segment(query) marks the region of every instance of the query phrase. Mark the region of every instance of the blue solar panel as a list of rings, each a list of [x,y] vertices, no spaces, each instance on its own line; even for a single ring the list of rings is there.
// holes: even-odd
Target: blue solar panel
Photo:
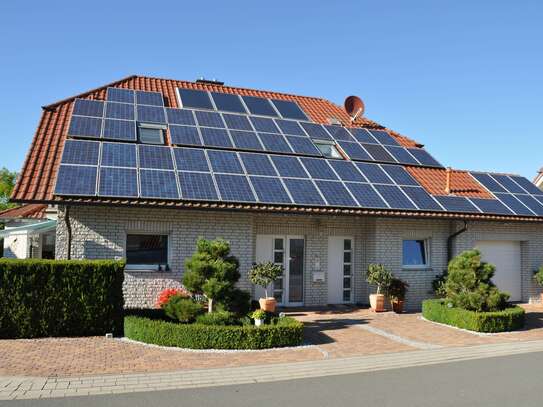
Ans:
[[[309,178],[308,174],[300,163],[297,157],[287,156],[270,156],[277,170],[281,176],[286,177],[305,178]]]
[[[309,136],[310,137],[315,139],[319,139],[332,140],[331,136],[330,136],[322,125],[313,123],[301,122],[300,123],[301,125]]]
[[[442,211],[442,207],[421,187],[417,187],[405,186],[401,188],[409,197],[415,203],[418,208],[423,210]]]
[[[414,205],[402,191],[399,187],[395,186],[387,185],[376,185],[374,186],[379,193],[387,202],[391,208],[396,209],[417,209]]]
[[[95,195],[96,189],[97,166],[64,165],[60,165],[57,175],[55,194],[62,195],[87,196]]]
[[[437,167],[442,167],[442,165],[436,160],[425,150],[417,148],[407,148],[410,153],[423,165],[425,165]]]
[[[351,160],[373,160],[370,156],[361,146],[361,145],[355,142],[339,141],[338,140],[338,144]]]
[[[223,122],[219,113],[213,112],[199,111],[195,111],[196,118],[200,126],[223,128],[226,126]]]
[[[294,152],[301,154],[321,156],[321,152],[313,143],[308,137],[292,136],[286,136],[286,138],[292,148]]]
[[[263,147],[259,139],[256,134],[256,133],[244,131],[230,131],[230,134],[234,143],[235,147],[242,149],[257,150],[263,150]]]
[[[328,162],[333,168],[339,176],[343,181],[365,182],[365,179],[360,173],[352,162],[340,160],[328,160]]]
[[[509,209],[498,200],[492,199],[470,198],[470,200],[484,213],[501,214],[505,214],[509,215],[514,213]]]
[[[381,144],[388,145],[398,146],[399,144],[396,139],[392,137],[389,133],[383,130],[369,130],[373,137],[378,140]]]
[[[480,213],[477,209],[467,198],[459,196],[435,196],[435,197],[447,211],[456,212],[463,212]]]
[[[508,191],[504,188],[488,174],[480,173],[471,173],[472,176],[476,178],[479,182],[489,190],[492,192],[506,192]]]
[[[369,144],[365,143],[367,144],[362,144],[362,145],[367,152],[372,156],[374,160],[378,161],[387,162],[396,162],[395,160],[388,152],[383,146],[375,144]]]
[[[245,103],[251,114],[268,116],[272,116],[276,117],[278,115],[274,109],[268,99],[258,97],[250,96],[242,96],[243,100]]]
[[[293,135],[306,136],[306,134],[303,130],[298,123],[298,122],[286,120],[276,119],[275,121],[278,126],[284,134]]]
[[[109,118],[121,119],[130,120],[134,120],[135,115],[134,108],[133,104],[120,103],[108,102],[106,105],[106,117]]]
[[[543,195],[543,191],[541,190],[535,185],[527,179],[523,177],[519,176],[514,176],[512,175],[508,177],[510,178],[523,188],[530,194],[535,195]]]
[[[104,110],[104,102],[95,100],[81,99],[75,99],[74,106],[72,114],[76,115],[96,117],[103,118]]]
[[[146,198],[178,199],[179,199],[179,193],[177,187],[176,177],[173,171],[150,170],[140,169],[140,183],[141,197]]]
[[[285,136],[279,134],[267,133],[259,133],[260,139],[264,146],[267,151],[291,153],[292,151],[287,142],[286,141]]]
[[[100,143],[96,142],[88,141],[70,140],[66,140],[64,144],[64,148],[61,163],[66,164],[98,165],[99,151]]]
[[[183,199],[198,200],[218,200],[218,195],[211,175],[206,173],[184,172],[178,172],[182,197]]]
[[[285,184],[293,199],[295,204],[308,205],[325,205],[325,202],[322,198],[319,192],[315,186],[310,180],[293,179],[286,178],[288,179],[284,179]]]
[[[349,193],[345,187],[341,182],[331,181],[318,181],[317,179],[316,183],[322,194],[325,198],[329,205],[338,206],[357,206],[357,204]]]
[[[120,197],[138,197],[137,170],[132,168],[113,168],[103,167],[100,169],[99,196]]]
[[[251,176],[250,180],[257,195],[259,201],[267,203],[279,203],[279,204],[292,202],[286,190],[281,182],[279,178],[261,177]]]
[[[537,200],[533,197],[529,195],[517,194],[515,194],[515,197],[521,201],[523,203],[531,210],[535,213],[540,216],[543,216],[543,205]]]
[[[250,186],[246,176],[237,175],[215,174],[214,176],[223,201],[246,202],[255,202],[256,199]]]
[[[169,125],[170,135],[172,144],[177,145],[200,145],[202,144],[197,128],[193,126],[185,126]]]
[[[224,111],[242,113],[247,113],[238,95],[230,94],[223,93],[211,92],[212,98],[215,103],[217,110]]]
[[[213,106],[210,98],[208,93],[204,91],[178,88],[178,92],[181,100],[182,107],[187,108],[200,108],[213,110]]]
[[[407,149],[403,147],[391,146],[386,146],[385,148],[399,163],[419,165],[419,162],[409,153]]]
[[[368,180],[368,181],[372,183],[393,184],[393,182],[386,174],[377,164],[361,163],[356,163],[356,164],[360,170]]]
[[[107,88],[106,100],[108,101],[121,102],[133,104],[134,103],[135,93],[134,91],[129,89],[115,88]]]
[[[296,102],[290,101],[271,99],[272,102],[283,118],[303,120],[309,120],[306,115]]]
[[[225,147],[230,148],[232,147],[232,143],[230,139],[227,131],[223,129],[201,127],[200,130],[202,137],[204,145],[205,146]]]
[[[378,142],[377,141],[366,129],[362,128],[349,128],[350,133],[355,137],[355,139],[361,143],[366,143],[375,144]]]
[[[71,136],[75,136],[93,138],[100,138],[101,134],[102,124],[102,119],[97,118],[76,116],[72,116],[68,133]]]
[[[269,118],[255,117],[250,117],[250,119],[254,127],[257,132],[274,133],[281,133],[279,129],[275,124],[273,120]]]
[[[506,188],[508,192],[513,193],[525,193],[525,191],[516,183],[507,176],[506,175],[492,174],[492,177],[497,181],[505,188]]]
[[[211,150],[207,150],[208,157],[213,171],[215,172],[228,173],[239,174],[243,174],[244,172],[237,155],[236,152]]]
[[[247,173],[251,175],[259,175],[278,176],[272,164],[268,155],[262,154],[240,153],[240,156],[244,166]]]
[[[382,165],[381,167],[398,185],[421,186],[409,173],[404,167],[396,165]]]
[[[370,184],[360,183],[352,183],[350,182],[345,184],[349,190],[353,195],[362,207],[373,208],[388,208],[388,207],[384,200],[379,196],[375,190]]]
[[[162,169],[174,169],[171,150],[169,147],[146,145],[139,145],[139,168]]]
[[[158,92],[144,91],[136,91],[136,104],[147,105],[160,106],[160,107],[164,106],[164,102],[162,94]]]
[[[166,123],[166,119],[164,111],[164,108],[156,106],[138,105],[137,108],[137,119],[139,122],[154,123]]]
[[[118,143],[102,143],[101,166],[127,167],[131,167],[135,168],[137,166],[136,157],[136,144]]]
[[[253,129],[247,117],[248,116],[244,116],[235,114],[223,114],[223,118],[226,124],[227,128],[235,130],[243,130],[252,131]]]
[[[324,126],[335,140],[347,141],[354,142],[356,141],[350,133],[343,127],[336,125],[326,125]]]
[[[137,141],[136,127],[136,123],[133,121],[110,119],[106,119],[104,122],[103,138],[112,140],[131,141]]]
[[[169,124],[190,125],[194,125],[196,124],[193,113],[191,110],[171,108],[166,108],[167,118]]]
[[[185,148],[173,148],[177,169],[180,171],[198,171],[209,172],[209,168],[205,153],[203,149]]]
[[[300,158],[302,163],[310,175],[314,178],[318,179],[337,180],[338,178],[333,171],[326,160],[320,159],[304,158]]]
[[[534,213],[530,210],[522,203],[511,194],[505,193],[495,193],[496,197],[517,215],[534,215]]]
[[[543,196],[539,195],[538,196],[534,196],[534,198],[538,200],[539,202],[543,204]]]

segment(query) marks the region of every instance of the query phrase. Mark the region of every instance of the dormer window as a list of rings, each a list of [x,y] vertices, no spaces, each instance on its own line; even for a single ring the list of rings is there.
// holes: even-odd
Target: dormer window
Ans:
[[[339,152],[336,147],[334,142],[330,141],[322,140],[313,140],[313,142],[324,156],[328,158],[333,158],[342,159],[343,157]]]
[[[144,144],[151,144],[164,145],[164,136],[165,126],[149,124],[139,124],[138,129],[139,141]]]

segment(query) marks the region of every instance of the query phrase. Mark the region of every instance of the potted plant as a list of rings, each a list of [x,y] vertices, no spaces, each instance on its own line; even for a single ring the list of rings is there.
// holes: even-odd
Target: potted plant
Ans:
[[[252,318],[253,318],[255,322],[255,326],[260,326],[264,324],[265,316],[266,318],[266,313],[264,310],[260,309],[255,311],[252,313]]]
[[[265,298],[260,298],[259,300],[260,308],[265,311],[270,312],[274,312],[276,307],[276,298],[268,296],[268,286],[272,283],[283,273],[282,267],[271,262],[266,262],[253,265],[248,275],[250,281],[254,284],[263,287],[265,292]]]
[[[392,278],[392,274],[381,264],[370,264],[367,271],[366,277],[366,281],[377,286],[377,292],[369,296],[371,308],[376,312],[383,312],[385,309],[385,296],[384,294],[387,290],[389,285]]]
[[[543,287],[543,266],[535,273],[534,277],[537,283],[542,287]],[[543,293],[542,291],[540,295],[541,297],[541,302],[543,305]]]
[[[392,279],[388,288],[388,295],[391,302],[392,308],[395,313],[402,313],[403,311],[405,297],[409,284],[398,278],[392,278]]]

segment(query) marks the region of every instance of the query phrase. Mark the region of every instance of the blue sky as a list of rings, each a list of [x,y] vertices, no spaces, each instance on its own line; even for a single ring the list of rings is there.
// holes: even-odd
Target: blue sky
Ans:
[[[0,165],[16,171],[21,167],[41,113],[41,106],[132,74],[192,80],[201,76],[220,79],[231,85],[324,97],[340,104],[350,94],[357,94],[366,102],[366,116],[421,142],[443,163],[457,168],[512,172],[532,178],[543,163],[543,2],[536,0],[512,1],[417,1],[257,1],[95,1],[89,2],[3,2],[0,8],[0,47],[2,58],[0,66]]]

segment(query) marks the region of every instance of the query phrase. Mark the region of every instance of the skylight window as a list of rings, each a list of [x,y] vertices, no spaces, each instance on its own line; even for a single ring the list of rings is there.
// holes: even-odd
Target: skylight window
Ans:
[[[342,159],[343,157],[339,152],[336,147],[334,143],[332,142],[321,140],[313,140],[313,142],[324,156],[328,158],[333,158]]]
[[[160,126],[148,124],[140,124],[138,129],[139,141],[144,144],[151,144],[164,145],[164,127]]]

